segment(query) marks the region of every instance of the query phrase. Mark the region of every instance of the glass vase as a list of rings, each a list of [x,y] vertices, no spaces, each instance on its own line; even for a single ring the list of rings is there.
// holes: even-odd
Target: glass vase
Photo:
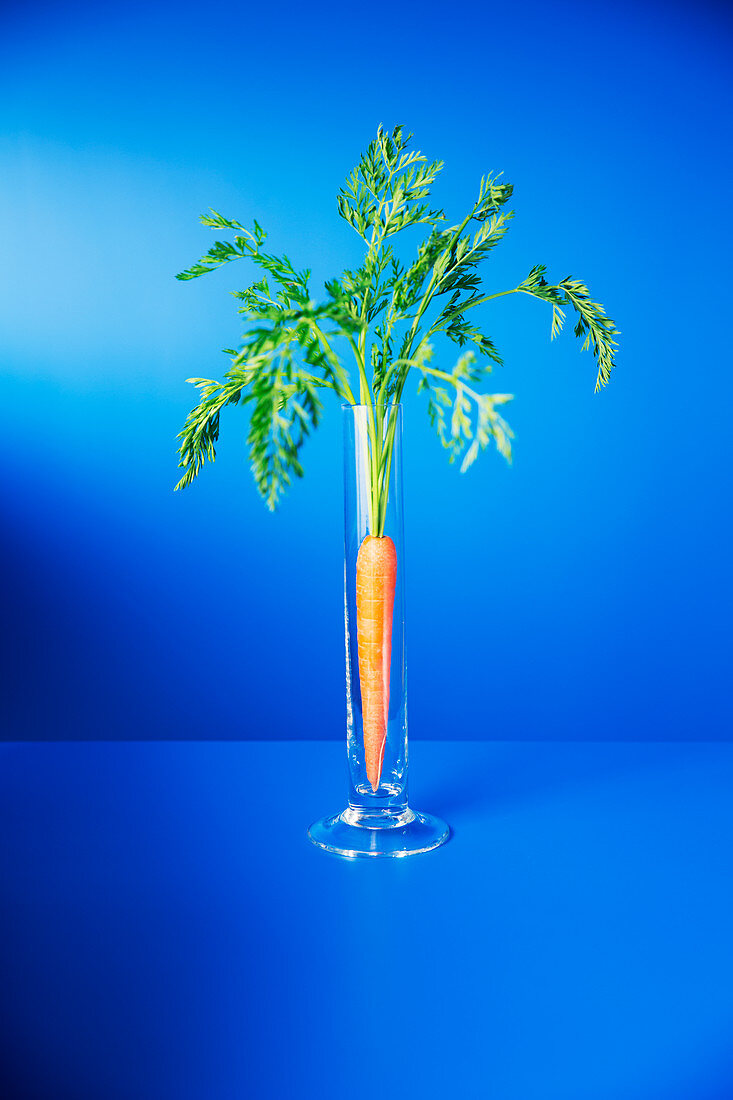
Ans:
[[[402,406],[344,405],[343,409],[345,510],[345,609],[348,805],[341,813],[319,820],[308,829],[313,844],[342,856],[396,857],[430,851],[448,840],[449,826],[436,817],[414,811],[408,804],[408,753],[405,660],[405,565],[403,520],[402,451]]]

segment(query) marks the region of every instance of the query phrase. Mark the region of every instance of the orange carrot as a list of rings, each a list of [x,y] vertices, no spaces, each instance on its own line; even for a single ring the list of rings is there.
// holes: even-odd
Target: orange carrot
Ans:
[[[357,556],[356,577],[357,633],[365,755],[367,777],[374,792],[378,789],[383,761],[388,721],[390,672],[393,614],[396,580],[397,559],[395,546],[391,538],[367,535],[362,543]]]

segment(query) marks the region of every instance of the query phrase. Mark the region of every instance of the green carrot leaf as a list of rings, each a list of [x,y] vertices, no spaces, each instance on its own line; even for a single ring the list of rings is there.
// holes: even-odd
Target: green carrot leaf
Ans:
[[[294,477],[302,476],[301,451],[322,416],[321,390],[331,389],[343,402],[368,404],[377,424],[387,403],[400,403],[411,370],[418,379],[418,392],[426,395],[428,416],[449,456],[464,472],[490,444],[510,461],[513,435],[501,412],[511,395],[483,393],[482,385],[492,368],[503,364],[502,357],[475,310],[510,294],[525,294],[551,306],[550,339],[559,337],[569,308],[577,315],[573,331],[597,362],[596,391],[608,383],[614,366],[619,330],[581,280],[568,277],[550,284],[544,264],[534,266],[522,282],[508,290],[485,292],[479,271],[508,231],[515,212],[508,207],[514,188],[499,175],[486,174],[465,216],[451,225],[431,194],[444,166],[411,147],[411,136],[399,125],[389,131],[380,126],[337,195],[337,212],[362,241],[364,252],[360,265],[326,281],[324,297],[315,301],[310,289],[310,271],[298,269],[288,257],[264,251],[267,235],[256,220],[250,229],[212,209],[200,220],[222,235],[197,262],[176,277],[191,280],[240,258],[252,262],[258,277],[244,289],[233,292],[246,328],[240,349],[226,348],[233,362],[221,381],[193,378],[200,395],[179,436],[180,488],[192,483],[205,462],[215,460],[221,411],[229,405],[242,405],[249,414],[246,436],[255,481],[268,506],[274,509]],[[394,434],[388,430],[383,439],[373,431],[370,515],[384,519]],[[444,336],[462,351],[451,371],[434,362],[434,337]]]

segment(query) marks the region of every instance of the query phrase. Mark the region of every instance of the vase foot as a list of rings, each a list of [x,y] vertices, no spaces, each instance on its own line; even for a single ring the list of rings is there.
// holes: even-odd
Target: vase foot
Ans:
[[[438,817],[408,810],[396,817],[387,814],[361,818],[348,808],[340,814],[321,819],[310,826],[308,836],[313,844],[333,854],[348,858],[365,857],[401,857],[430,851],[444,844],[450,837],[450,827]]]

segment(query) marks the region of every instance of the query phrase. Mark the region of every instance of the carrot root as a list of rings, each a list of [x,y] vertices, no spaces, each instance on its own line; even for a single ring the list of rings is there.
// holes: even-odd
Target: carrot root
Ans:
[[[390,537],[365,536],[357,557],[356,597],[358,650],[366,772],[372,790],[376,792],[379,786],[386,741],[389,706],[392,632],[397,560],[395,545]]]

